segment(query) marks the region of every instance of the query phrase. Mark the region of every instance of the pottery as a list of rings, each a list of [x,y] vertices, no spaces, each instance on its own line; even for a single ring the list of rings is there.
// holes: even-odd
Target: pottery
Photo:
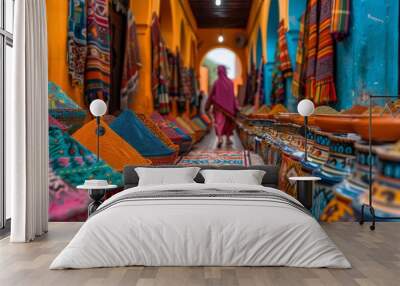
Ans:
[[[377,164],[377,173],[372,186],[373,198],[373,205],[375,209],[376,215],[384,218],[393,217],[400,217],[400,154],[391,150],[389,145],[376,148],[378,157]],[[368,204],[368,192],[361,196],[359,204]]]
[[[388,115],[382,115],[384,116],[377,115],[373,115],[372,120],[372,131],[371,138],[373,142],[394,142],[400,140],[400,117],[395,117]],[[369,116],[363,116],[352,120],[352,127],[355,132],[360,135],[363,140],[369,140]]]
[[[354,133],[353,125],[352,124],[352,120],[356,117],[355,115],[339,114],[334,114],[330,115],[326,114],[322,115],[315,115],[314,118],[314,124],[324,131],[334,133]]]

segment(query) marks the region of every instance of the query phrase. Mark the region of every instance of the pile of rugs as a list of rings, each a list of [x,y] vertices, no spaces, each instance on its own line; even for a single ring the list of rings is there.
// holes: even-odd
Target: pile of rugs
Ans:
[[[101,121],[101,129],[99,159],[97,157],[97,128],[96,121],[90,115],[63,92],[59,86],[50,81],[49,86],[49,112],[50,200],[49,215],[51,221],[84,221],[87,217],[87,206],[90,200],[86,191],[75,189],[87,179],[105,179],[111,184],[119,186],[116,192],[123,188],[122,171],[125,165],[153,165],[176,164],[182,155],[188,154],[193,145],[203,138],[209,131],[211,122],[207,115],[198,115],[192,118],[184,115],[175,118],[170,116],[162,116],[156,112],[149,116],[142,114],[138,114],[130,110],[125,110],[116,117],[109,115],[103,117]]]

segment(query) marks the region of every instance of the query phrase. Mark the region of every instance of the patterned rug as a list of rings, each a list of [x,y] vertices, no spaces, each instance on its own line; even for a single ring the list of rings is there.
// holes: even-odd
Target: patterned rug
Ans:
[[[201,165],[225,165],[250,166],[250,157],[248,151],[226,150],[219,150],[213,151],[199,150],[197,151],[192,151],[187,155],[183,156],[181,160],[179,161],[178,165],[182,166]]]

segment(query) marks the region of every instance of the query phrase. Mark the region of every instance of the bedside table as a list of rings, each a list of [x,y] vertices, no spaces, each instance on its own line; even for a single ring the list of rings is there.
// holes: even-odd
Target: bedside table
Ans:
[[[289,180],[294,182],[296,183],[297,195],[297,199],[309,210],[313,209],[312,208],[313,200],[313,196],[314,182],[322,180],[320,179],[322,178],[311,176],[301,176],[297,177],[290,177]]]
[[[106,185],[102,186],[86,185],[81,185],[76,188],[81,189],[87,190],[90,197],[93,201],[89,204],[88,209],[88,217],[96,211],[98,207],[102,204],[105,193],[110,190],[115,189],[119,186],[115,185]]]

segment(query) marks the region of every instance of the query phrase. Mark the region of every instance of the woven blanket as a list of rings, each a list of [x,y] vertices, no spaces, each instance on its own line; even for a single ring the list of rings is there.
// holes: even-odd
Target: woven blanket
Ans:
[[[81,127],[85,119],[87,114],[85,110],[84,110],[70,98],[69,98],[61,88],[53,82],[48,82],[48,101],[49,115],[59,122],[71,133]]]
[[[68,184],[73,187],[80,185],[87,179],[102,179],[107,180],[110,184],[114,184],[119,186],[123,186],[122,175],[113,169],[102,160],[97,161],[96,155],[91,152],[74,139],[57,127],[51,126],[49,128],[49,158],[50,166],[56,175]]]
[[[208,151],[204,150],[191,151],[188,155],[182,157],[178,164],[178,165],[182,166],[201,165],[226,165],[249,166],[250,164],[249,154],[247,151],[225,150]]]
[[[118,116],[110,125],[111,129],[113,129],[116,133],[137,150],[138,150],[141,155],[145,157],[153,157],[168,156],[172,155],[174,151],[164,144],[136,115],[135,113],[129,110],[126,110]]]
[[[87,17],[85,4],[85,0],[77,0],[73,1],[69,1],[68,18],[68,34],[67,38],[68,52],[67,56],[68,60],[68,68],[69,74],[71,78],[72,85],[76,85],[83,86],[87,51]]]
[[[334,37],[337,41],[341,41],[342,40],[349,34],[350,20],[350,0],[333,0],[332,9],[332,13],[331,32]]]
[[[87,24],[88,28],[87,33],[87,46],[88,50],[87,57],[85,75],[85,96],[86,104],[89,105],[91,101],[98,98],[108,102],[110,95],[110,71],[111,67],[110,62],[110,39],[111,37],[109,21],[109,8],[107,0],[88,0],[87,3]]]

